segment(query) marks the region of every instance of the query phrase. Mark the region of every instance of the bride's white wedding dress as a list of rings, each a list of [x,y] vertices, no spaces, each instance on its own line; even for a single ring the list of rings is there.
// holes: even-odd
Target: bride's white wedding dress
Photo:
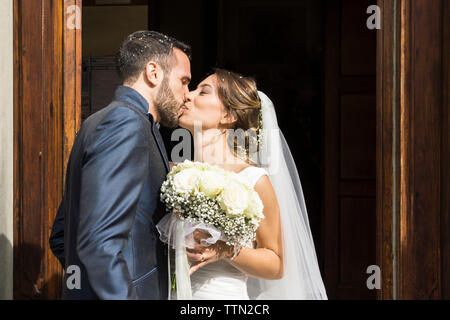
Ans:
[[[199,269],[191,275],[192,298],[195,300],[248,300],[247,285],[248,276],[236,268],[227,261],[222,259],[218,261],[210,263]],[[237,173],[242,176],[254,186],[261,176],[267,175],[267,171],[261,168],[250,166]]]

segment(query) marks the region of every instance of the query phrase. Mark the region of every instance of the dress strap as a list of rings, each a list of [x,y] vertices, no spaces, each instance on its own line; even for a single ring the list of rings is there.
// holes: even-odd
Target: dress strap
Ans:
[[[260,178],[260,177],[264,175],[268,175],[267,171],[265,169],[258,167],[252,166],[250,166],[246,168],[239,172],[239,174],[246,177],[250,182],[253,187]]]

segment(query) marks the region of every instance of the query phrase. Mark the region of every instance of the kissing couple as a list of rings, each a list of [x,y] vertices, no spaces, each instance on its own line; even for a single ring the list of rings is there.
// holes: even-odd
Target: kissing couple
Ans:
[[[52,228],[49,246],[66,271],[63,284],[62,299],[209,299],[236,300],[259,299],[327,299],[318,264],[299,176],[288,146],[278,126],[274,105],[266,95],[258,90],[254,80],[230,71],[218,69],[198,84],[195,90],[189,92],[191,51],[189,46],[173,38],[154,31],[138,31],[126,37],[117,54],[118,68],[124,83],[116,89],[113,102],[84,120],[72,148],[67,168],[64,194]],[[214,196],[208,200],[218,215],[234,198],[245,199],[235,190],[247,190],[256,196],[260,211],[251,245],[234,245],[221,236],[213,242],[204,244],[210,234],[201,227],[192,231],[194,245],[185,247],[180,259],[188,261],[187,295],[177,295],[173,279],[181,277],[179,273],[172,275],[169,267],[174,251],[165,239],[169,217],[182,214],[184,210],[174,210],[162,201],[162,185],[174,177],[176,171],[190,163],[170,163],[159,130],[160,124],[170,128],[180,126],[190,131],[194,137],[194,159],[197,167],[214,169],[216,177],[233,176],[235,189],[225,183],[220,190],[230,189],[229,195]],[[225,218],[235,221],[248,221],[236,211]],[[245,133],[244,140],[232,135],[233,130]],[[187,196],[205,196],[197,188]],[[195,209],[197,203],[186,199],[185,205]],[[200,178],[195,182],[204,185]]]

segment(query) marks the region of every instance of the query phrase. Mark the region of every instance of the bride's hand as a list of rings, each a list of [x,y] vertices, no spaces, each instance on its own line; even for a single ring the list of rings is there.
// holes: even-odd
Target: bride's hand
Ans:
[[[195,247],[192,249],[186,248],[188,259],[194,262],[190,269],[190,275],[191,275],[200,268],[212,262],[222,259],[228,259],[232,257],[234,253],[234,247],[228,245],[224,242],[219,240],[215,244],[208,246],[203,246],[201,243],[201,239],[209,238],[209,234],[206,234],[200,231],[196,230],[194,233],[194,238],[196,242]]]

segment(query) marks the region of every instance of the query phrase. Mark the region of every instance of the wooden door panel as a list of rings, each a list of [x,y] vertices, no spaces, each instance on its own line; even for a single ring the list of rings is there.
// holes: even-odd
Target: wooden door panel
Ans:
[[[82,121],[84,121],[87,117],[105,107],[113,100],[115,91],[119,85],[121,85],[120,77],[117,68],[117,63],[115,57],[110,56],[108,57],[83,57],[83,62],[82,66],[83,72],[83,78],[82,87],[83,93],[82,116]]]
[[[340,17],[341,19],[341,70],[342,76],[375,76],[376,52],[376,42],[374,38],[375,31],[368,30],[366,24],[366,11],[369,6],[374,4],[372,0],[344,0],[342,4]]]
[[[375,124],[375,109],[376,101],[374,95],[365,95],[355,94],[353,95],[345,94],[341,96],[340,131],[340,144],[341,148],[340,167],[340,179],[373,180],[376,169],[375,150],[376,137]]]
[[[342,286],[355,286],[360,290],[367,290],[366,283],[367,276],[366,271],[367,266],[375,264],[375,243],[373,240],[373,230],[376,221],[375,216],[375,197],[363,197],[359,198],[353,197],[342,197],[340,200],[340,213],[339,226],[340,238],[339,242],[340,246],[340,273],[339,284]]]
[[[449,134],[449,103],[448,94],[450,33],[449,28],[450,7],[448,1],[404,0],[400,1],[380,0],[378,4],[383,12],[383,26],[379,33],[378,69],[377,134],[377,178],[378,204],[377,208],[378,242],[378,262],[382,271],[382,289],[379,296],[383,299],[448,299],[449,295],[449,208],[448,204],[449,196]]]
[[[330,299],[374,299],[377,294],[366,287],[367,267],[376,263],[376,212],[375,189],[376,163],[376,86],[375,78],[376,32],[367,29],[365,12],[371,1],[343,0],[339,1],[329,0],[327,4],[326,33],[324,127],[324,164],[323,189],[324,207],[322,220],[324,233],[323,241],[325,280]]]
[[[61,6],[46,1],[40,2],[14,1],[15,57],[17,63],[15,67],[15,126],[14,192],[15,196],[14,221],[14,298],[41,298],[55,295],[60,285],[54,273],[57,269],[57,261],[51,254],[48,246],[49,218],[55,205],[55,201],[61,186],[57,160],[61,155],[58,144],[59,140],[55,132],[60,129],[59,117],[61,108],[60,87],[57,82],[61,74],[54,64],[60,57],[61,43],[56,40],[59,34],[53,30],[53,25],[58,26],[61,20],[62,10]]]
[[[70,17],[74,17],[73,21],[78,21],[80,10],[67,10],[81,7],[81,0],[53,1],[47,0],[37,1],[15,0],[14,5],[14,57],[15,61],[14,80],[14,243],[14,298],[41,299],[46,298],[57,299],[61,292],[62,267],[51,252],[49,246],[49,238],[54,218],[62,196],[64,174],[64,170],[79,122],[79,116],[81,61],[79,36],[80,30],[65,21]]]

